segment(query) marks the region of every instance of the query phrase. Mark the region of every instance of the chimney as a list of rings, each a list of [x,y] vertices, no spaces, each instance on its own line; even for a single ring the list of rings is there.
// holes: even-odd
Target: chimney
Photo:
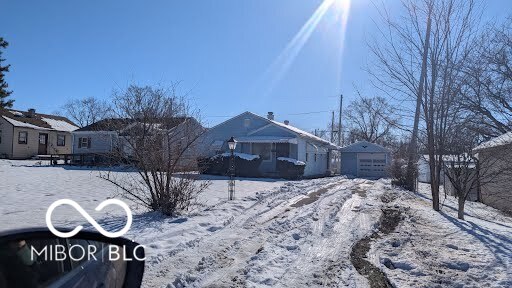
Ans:
[[[289,125],[289,120],[285,120],[284,123],[285,125]]]
[[[31,109],[28,109],[28,117],[31,118],[35,117],[35,112],[37,111],[33,108],[29,108]]]
[[[274,113],[272,112],[268,112],[267,119],[272,120],[274,120]]]

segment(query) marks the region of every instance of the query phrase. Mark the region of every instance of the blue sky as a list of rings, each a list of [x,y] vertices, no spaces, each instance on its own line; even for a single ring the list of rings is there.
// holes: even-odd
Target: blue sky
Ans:
[[[273,83],[278,74],[272,64],[304,24],[324,0],[266,0],[136,1],[128,0],[98,1],[26,1],[0,0],[0,34],[11,44],[3,55],[12,66],[6,77],[16,101],[15,108],[23,110],[32,107],[41,112],[51,113],[58,110],[69,99],[88,97],[109,98],[113,89],[123,88],[132,83],[142,85],[169,84],[180,80],[181,93],[188,93],[193,104],[201,110],[208,126],[221,122],[226,117],[213,117],[235,115],[247,110],[263,115],[272,110],[278,120],[290,120],[293,124],[306,130],[323,129],[330,120],[330,112],[299,115],[294,114],[337,109],[338,95],[343,92],[346,103],[355,98],[354,84],[369,96],[375,92],[364,69],[370,56],[365,41],[376,33],[373,20],[377,18],[376,11],[370,0],[353,0],[345,34],[343,54],[340,58],[341,24],[334,11],[327,12],[279,81]],[[487,2],[483,20],[500,19],[512,11],[512,1],[494,1]],[[391,13],[399,11],[399,1],[386,1]]]

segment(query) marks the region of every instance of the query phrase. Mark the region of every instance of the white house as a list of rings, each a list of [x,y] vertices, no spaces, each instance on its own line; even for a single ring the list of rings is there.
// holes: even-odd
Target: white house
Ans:
[[[131,137],[140,131],[143,124],[133,119],[111,118],[98,121],[85,127],[78,129],[73,132],[73,154],[79,155],[83,161],[94,162],[107,161],[114,151],[119,156],[126,158],[133,156],[133,146],[135,141],[130,141]],[[196,166],[196,147],[190,143],[196,138],[205,130],[197,120],[191,117],[173,117],[168,119],[164,119],[165,124],[154,124],[154,132],[166,136],[161,138],[161,144],[163,156],[174,155],[178,153],[175,149],[186,149],[181,156],[180,164],[189,167]],[[169,144],[165,141],[173,141]]]
[[[37,113],[34,108],[27,111],[22,111],[10,109],[0,109],[0,157],[14,159],[26,159],[37,155],[60,154],[67,154],[71,153],[72,147],[72,140],[71,131],[78,128],[75,124],[68,119],[60,116]]]
[[[421,155],[419,159],[417,164],[418,170],[418,181],[424,183],[431,183],[430,167],[429,160],[429,155]],[[442,172],[441,175],[440,180],[440,184],[444,184],[444,172]],[[450,156],[446,155],[444,159],[448,159],[446,157]]]
[[[239,143],[236,148],[236,152],[255,155],[259,155],[263,160],[259,167],[260,174],[268,176],[274,176],[278,175],[277,166],[278,158],[288,158],[297,160],[305,163],[304,176],[311,177],[329,175],[339,172],[339,166],[338,147],[332,143],[291,125],[289,121],[280,122],[275,120],[273,112],[269,112],[266,118],[250,112],[244,112],[208,130],[202,142],[203,148],[203,156],[211,156],[228,152],[227,140],[233,136]]]
[[[418,181],[424,183],[431,183],[429,156],[430,155],[421,155],[417,163],[418,171]],[[444,163],[445,161],[445,165],[449,165],[450,163],[455,162],[455,165],[458,165],[457,160],[458,162],[458,158],[457,155],[444,155],[443,158]],[[446,183],[445,170],[446,168],[443,167],[440,176],[440,183],[441,185],[445,183]]]

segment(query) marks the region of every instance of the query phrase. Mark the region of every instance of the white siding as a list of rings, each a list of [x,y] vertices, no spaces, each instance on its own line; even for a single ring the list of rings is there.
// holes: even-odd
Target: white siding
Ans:
[[[0,118],[0,129],[1,133],[0,152],[0,157],[4,157],[11,158],[12,156],[12,151],[13,131],[13,127],[11,124],[1,117]]]

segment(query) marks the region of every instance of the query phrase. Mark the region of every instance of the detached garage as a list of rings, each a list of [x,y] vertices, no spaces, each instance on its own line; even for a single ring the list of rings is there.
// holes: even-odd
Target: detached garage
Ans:
[[[360,141],[353,144],[341,148],[341,168],[342,174],[360,177],[379,178],[388,176],[388,169],[391,163],[391,151],[388,149],[376,144],[365,141]]]

